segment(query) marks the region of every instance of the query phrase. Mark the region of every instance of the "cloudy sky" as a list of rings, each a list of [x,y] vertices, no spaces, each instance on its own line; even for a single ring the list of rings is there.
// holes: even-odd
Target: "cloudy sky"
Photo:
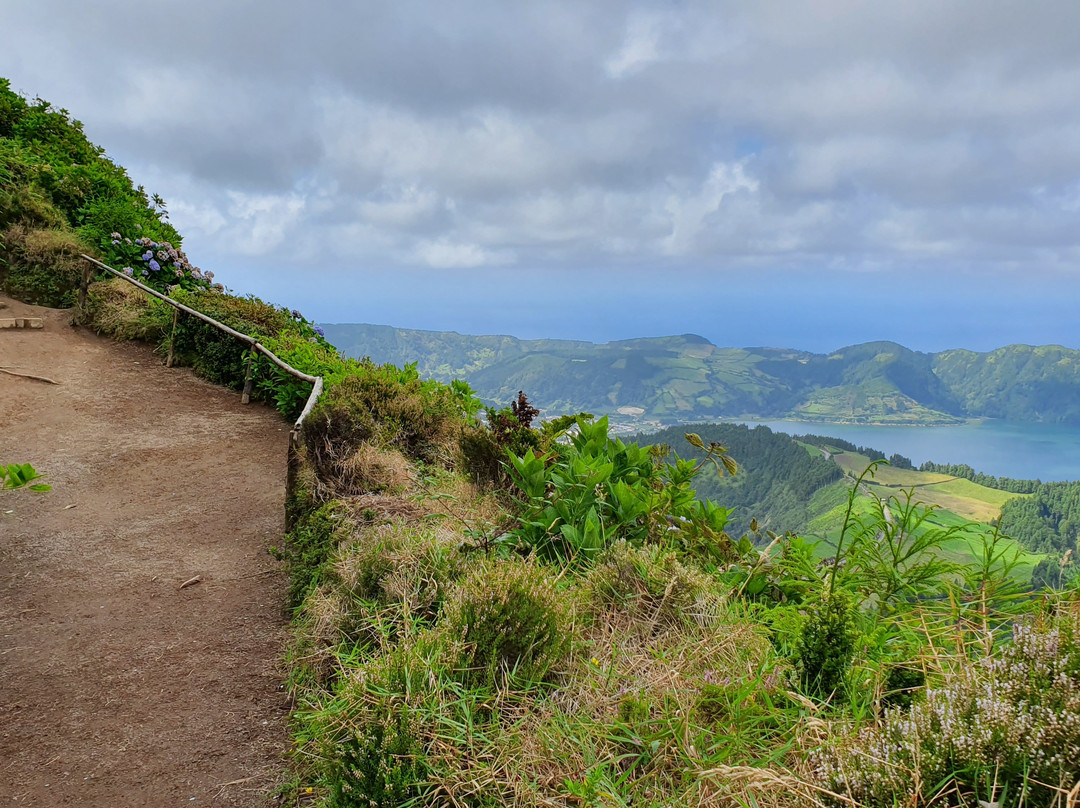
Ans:
[[[846,0],[624,3],[612,0],[412,2],[166,0],[0,0],[0,71],[17,90],[67,108],[137,181],[165,198],[191,257],[234,289],[295,306],[323,323],[355,321],[467,332],[594,339],[694,332],[726,345],[781,345],[822,350],[882,337],[925,350],[1053,341],[1080,348],[1080,4],[1073,0],[908,0],[892,3]]]

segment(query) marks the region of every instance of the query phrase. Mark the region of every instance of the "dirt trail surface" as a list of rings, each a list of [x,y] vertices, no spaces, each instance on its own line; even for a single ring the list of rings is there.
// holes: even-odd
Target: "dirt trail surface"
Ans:
[[[282,774],[288,710],[278,661],[285,633],[284,578],[266,547],[280,542],[287,425],[267,407],[240,404],[239,395],[196,379],[187,369],[165,369],[145,346],[114,343],[68,325],[71,313],[24,305],[0,296],[0,317],[43,316],[45,329],[0,329],[0,367],[54,379],[56,385],[0,373],[0,462],[31,462],[52,486],[52,492],[0,491],[0,805],[171,806],[275,804],[266,797]],[[197,575],[202,581],[180,590],[181,584]]]

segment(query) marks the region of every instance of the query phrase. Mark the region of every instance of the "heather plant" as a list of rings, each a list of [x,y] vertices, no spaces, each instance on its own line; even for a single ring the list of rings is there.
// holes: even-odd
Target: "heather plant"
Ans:
[[[332,475],[360,443],[367,442],[399,450],[407,457],[429,463],[450,463],[452,448],[464,416],[459,396],[448,386],[433,381],[420,379],[414,366],[401,369],[388,365],[376,365],[368,361],[356,363],[354,370],[330,385],[305,423],[304,434],[309,456],[320,476]]]
[[[508,677],[526,683],[543,680],[569,649],[570,637],[568,630],[571,611],[544,566],[522,561],[501,561],[490,564],[479,564],[459,582],[444,609],[442,629],[452,646],[453,670],[466,683],[496,683]]]
[[[869,726],[850,739],[828,748],[815,757],[814,772],[820,783],[834,793],[867,806],[921,805],[1017,808],[1066,808],[1080,781],[1080,610],[1076,601],[1062,603],[1049,619],[1028,618],[1014,625],[1012,641],[993,654],[959,670],[940,683],[927,688],[923,699],[906,710],[891,709],[880,724]]]

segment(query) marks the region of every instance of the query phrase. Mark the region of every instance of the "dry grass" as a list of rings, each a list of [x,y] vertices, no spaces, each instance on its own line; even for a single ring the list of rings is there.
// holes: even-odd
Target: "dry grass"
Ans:
[[[140,340],[158,343],[171,325],[171,315],[164,304],[158,302],[136,287],[117,277],[90,285],[88,296],[89,308],[93,326],[96,331],[119,340]]]

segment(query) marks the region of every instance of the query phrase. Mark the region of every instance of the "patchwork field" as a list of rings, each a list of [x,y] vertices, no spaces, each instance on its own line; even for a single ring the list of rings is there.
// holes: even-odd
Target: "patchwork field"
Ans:
[[[856,502],[855,514],[866,514],[870,508],[869,494],[885,499],[895,496],[902,496],[904,491],[911,490],[918,501],[935,509],[928,521],[941,528],[957,527],[958,533],[942,546],[942,556],[958,563],[970,562],[979,555],[983,537],[993,530],[993,523],[1001,516],[1001,506],[1011,498],[1029,496],[990,488],[965,479],[938,473],[896,468],[882,463],[872,477],[864,481],[863,490],[865,494]],[[813,515],[808,533],[822,539],[821,555],[827,555],[841,527],[847,505],[847,493],[851,478],[860,474],[871,462],[869,457],[853,452],[831,453],[831,459],[844,469],[849,478],[832,484],[814,493],[810,503],[810,510]],[[1017,563],[1014,574],[1017,580],[1029,580],[1033,567],[1045,556],[1027,551],[1018,543],[1008,538],[1011,553],[1015,552]],[[806,447],[812,451],[821,451],[813,447]]]

